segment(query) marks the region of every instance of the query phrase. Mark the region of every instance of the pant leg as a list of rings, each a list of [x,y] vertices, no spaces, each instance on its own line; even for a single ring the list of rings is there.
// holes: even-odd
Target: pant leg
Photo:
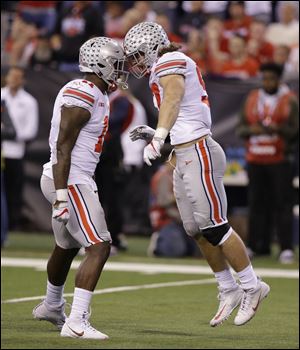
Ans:
[[[248,176],[249,180],[248,191],[249,215],[248,245],[255,253],[262,253],[262,245],[264,240],[264,249],[266,249],[267,239],[263,239],[263,237],[270,237],[271,235],[272,224],[270,214],[270,198],[268,201],[268,191],[267,189],[269,185],[266,168],[264,165],[256,164],[248,164]],[[270,241],[268,245],[268,250],[270,250]],[[268,254],[268,251],[264,252]]]
[[[270,173],[269,175],[272,187],[274,215],[276,231],[279,243],[281,250],[289,249],[293,250],[293,197],[292,174],[292,165],[288,162],[284,162],[272,165],[270,168]]]
[[[23,196],[24,174],[23,159],[15,159],[5,158],[5,168],[4,170],[5,186],[7,201],[8,217],[8,221],[9,229],[15,229],[19,227],[20,223],[22,206],[23,204]]]
[[[102,242],[111,242],[111,237],[107,228],[103,210],[99,200],[97,192],[90,185],[78,184],[68,185],[68,202],[70,217],[68,222],[66,225],[52,218],[52,227],[57,245],[64,249],[68,249],[85,247]],[[46,199],[51,203],[53,203],[56,197],[56,193],[53,180],[46,176],[41,176],[41,189]]]
[[[121,204],[122,190],[122,186],[116,179],[116,173],[117,167],[113,164],[107,163],[98,164],[96,172],[96,180],[97,186],[99,190],[99,199],[102,205],[104,210],[108,228],[110,232],[112,239],[112,244],[117,247],[120,245],[119,235],[122,231],[123,227],[123,214]]]
[[[173,187],[177,205],[183,224],[185,230],[188,235],[194,236],[200,233],[200,229],[194,217],[192,204],[187,196],[184,183],[181,175],[177,167],[176,168],[173,173]]]
[[[189,202],[189,210],[200,230],[222,225],[228,222],[227,217],[227,201],[223,181],[226,164],[226,160],[224,152],[218,143],[215,142],[212,138],[208,138],[190,147],[176,150],[176,162],[178,171],[181,175],[182,184],[183,188],[181,192],[185,192],[185,201]],[[180,209],[182,211],[187,209]]]
[[[52,218],[52,228],[54,235],[56,244],[60,247],[64,249],[80,248],[82,245],[80,244],[72,237],[65,224],[56,220]],[[41,190],[44,196],[52,205],[56,199],[56,192],[53,180],[46,176],[42,175],[40,183]],[[51,211],[49,214],[52,215]]]

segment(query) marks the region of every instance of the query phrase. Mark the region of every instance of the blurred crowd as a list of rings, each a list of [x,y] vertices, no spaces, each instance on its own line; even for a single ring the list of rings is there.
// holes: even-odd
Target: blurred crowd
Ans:
[[[129,29],[136,24],[143,21],[154,21],[162,25],[168,34],[170,40],[181,44],[183,51],[196,61],[204,74],[246,79],[257,75],[260,64],[272,61],[284,65],[284,74],[287,78],[299,72],[299,3],[295,1],[145,1],[2,1],[1,9],[2,62],[13,65],[20,64],[25,67],[44,65],[51,66],[62,71],[77,71],[78,50],[82,43],[91,37],[104,35],[121,41]]]

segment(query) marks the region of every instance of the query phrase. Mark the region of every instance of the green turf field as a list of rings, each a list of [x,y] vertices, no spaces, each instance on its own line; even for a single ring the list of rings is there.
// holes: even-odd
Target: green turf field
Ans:
[[[216,285],[211,279],[212,275],[205,274],[163,273],[150,273],[130,271],[104,270],[96,291],[104,290],[105,294],[95,294],[92,303],[91,324],[111,337],[105,342],[61,338],[53,325],[33,320],[31,313],[33,308],[40,300],[19,301],[12,303],[5,303],[10,299],[40,296],[45,293],[46,273],[43,269],[34,267],[5,267],[1,268],[2,331],[1,342],[1,349],[128,349],[132,348],[149,349],[267,349],[292,349],[299,348],[299,293],[298,278],[263,277],[265,281],[271,285],[271,295],[263,302],[255,318],[245,326],[237,327],[233,325],[234,314],[221,326],[214,328],[209,327],[209,321],[216,311],[218,303]],[[2,258],[22,258],[47,259],[53,243],[51,236],[40,234],[11,234],[8,247],[2,251]],[[169,266],[183,265],[188,267],[208,265],[201,259],[166,259],[150,258],[146,256],[148,238],[128,238],[129,251],[110,258],[108,262],[114,264],[119,262],[121,267],[140,263],[149,265],[162,264]],[[271,258],[261,258],[253,261],[254,268],[283,269],[287,273],[298,270],[298,264],[283,266],[278,263],[275,256]],[[71,269],[65,289],[65,293],[72,293],[75,270]],[[116,287],[129,287],[121,292]],[[72,296],[67,296],[67,301],[72,303]],[[167,285],[172,282],[179,282],[174,286]],[[184,281],[189,281],[190,285],[184,285]]]

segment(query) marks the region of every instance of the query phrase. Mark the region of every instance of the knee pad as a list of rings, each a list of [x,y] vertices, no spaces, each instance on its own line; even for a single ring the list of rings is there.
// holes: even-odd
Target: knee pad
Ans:
[[[227,233],[231,234],[231,226],[227,223],[224,224],[219,226],[214,227],[210,227],[202,230],[202,233],[203,235],[213,246],[217,246],[222,240]]]
[[[183,225],[186,232],[188,236],[194,237],[195,235],[200,233],[200,231],[199,227],[196,222],[190,221],[192,222],[184,222]]]

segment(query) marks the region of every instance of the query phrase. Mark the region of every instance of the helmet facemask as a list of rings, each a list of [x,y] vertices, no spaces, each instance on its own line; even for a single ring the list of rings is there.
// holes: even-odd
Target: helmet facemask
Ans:
[[[82,46],[80,50],[79,61],[79,67],[82,72],[89,72],[95,74],[107,84],[110,91],[116,90],[117,86],[123,89],[128,89],[127,81],[129,73],[126,67],[126,61],[123,50],[119,44],[111,39],[102,37],[91,39]]]
[[[146,75],[150,70],[157,59],[159,49],[170,44],[167,35],[161,26],[153,22],[141,22],[130,29],[126,35],[124,41],[124,49],[127,60],[130,66],[130,72],[138,79]]]
[[[144,43],[135,51],[127,55],[126,58],[129,65],[129,70],[135,77],[139,79],[143,77],[148,74],[149,74],[150,70],[157,58],[158,49],[158,45],[152,53],[153,54],[149,54],[147,48],[147,44]]]
[[[120,59],[109,58],[105,60],[110,63],[109,65],[105,65],[101,63],[91,64],[90,66],[93,72],[101,79],[107,83],[110,89],[113,88],[115,91],[115,86],[119,87],[123,89],[128,89],[128,85],[127,82],[129,74],[129,71],[125,69],[126,65],[126,58]]]

